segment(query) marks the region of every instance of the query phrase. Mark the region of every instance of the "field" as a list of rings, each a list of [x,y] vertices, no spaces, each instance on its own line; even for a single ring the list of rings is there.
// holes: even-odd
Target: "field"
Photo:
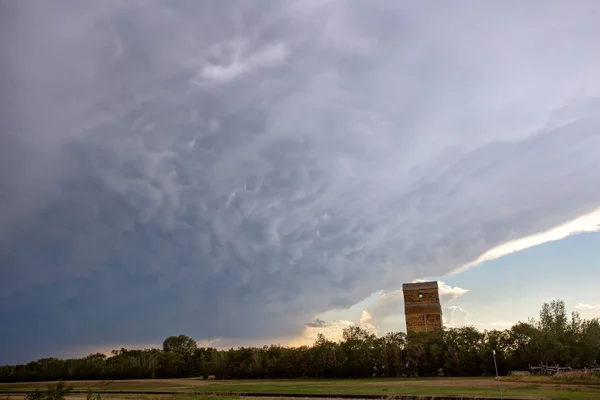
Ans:
[[[493,378],[426,378],[392,379],[324,380],[232,380],[218,381],[217,380],[187,379],[105,381],[73,381],[68,383],[74,386],[74,391],[83,393],[90,388],[97,392],[103,392],[105,398],[122,399],[165,399],[182,400],[215,398],[214,394],[224,395],[228,398],[250,395],[257,397],[273,396],[278,394],[282,396],[325,395],[336,395],[341,398],[348,395],[379,396],[383,398],[390,398],[394,396],[443,396],[483,398],[500,398],[497,383]],[[501,384],[504,398],[537,399],[600,399],[600,385],[590,385],[567,383],[545,379],[530,380],[520,377],[514,380],[502,379]],[[38,388],[45,388],[46,383],[0,384],[0,400],[12,393],[11,399],[16,400],[18,394]],[[74,398],[82,398],[81,394],[74,393]]]

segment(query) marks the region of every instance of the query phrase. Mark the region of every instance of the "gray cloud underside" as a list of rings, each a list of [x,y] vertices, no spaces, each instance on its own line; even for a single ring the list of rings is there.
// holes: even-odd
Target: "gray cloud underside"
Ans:
[[[316,328],[323,328],[328,326],[326,322],[327,321],[325,321],[321,319],[317,318],[312,321],[306,324],[307,327]]]
[[[466,2],[451,5],[397,2],[92,1],[0,1],[0,322],[0,362],[22,361],[63,346],[160,341],[165,335],[184,332],[199,338],[284,336],[297,334],[316,312],[351,305],[378,289],[397,289],[403,281],[445,273],[503,242],[543,230],[600,206],[600,100],[600,50],[597,2],[568,3]]]

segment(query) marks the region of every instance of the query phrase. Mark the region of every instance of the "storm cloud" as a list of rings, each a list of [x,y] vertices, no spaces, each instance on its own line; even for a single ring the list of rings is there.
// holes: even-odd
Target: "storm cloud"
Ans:
[[[158,343],[169,334],[187,333],[199,339],[293,337],[319,312],[352,305],[378,290],[391,291],[418,277],[442,275],[507,242],[555,227],[600,207],[600,35],[598,2],[456,2],[452,3],[375,1],[137,1],[24,0],[0,2],[0,363],[24,361],[70,346],[88,346],[118,343]]]

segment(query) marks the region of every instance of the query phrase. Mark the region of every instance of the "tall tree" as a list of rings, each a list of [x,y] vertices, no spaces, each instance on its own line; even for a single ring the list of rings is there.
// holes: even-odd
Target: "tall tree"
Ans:
[[[181,355],[185,357],[187,356],[191,356],[197,348],[196,341],[192,338],[182,334],[177,336],[170,336],[166,338],[163,342],[163,351],[168,352],[173,352]]]

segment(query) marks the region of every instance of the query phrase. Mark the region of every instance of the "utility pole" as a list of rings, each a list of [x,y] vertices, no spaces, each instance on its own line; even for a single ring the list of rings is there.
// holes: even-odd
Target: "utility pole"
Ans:
[[[500,384],[499,376],[498,371],[496,360],[496,356],[495,358],[496,353],[494,349],[493,352],[493,358],[495,367],[497,383],[498,383],[498,389],[500,394],[500,398],[501,400],[503,399],[502,392]]]

